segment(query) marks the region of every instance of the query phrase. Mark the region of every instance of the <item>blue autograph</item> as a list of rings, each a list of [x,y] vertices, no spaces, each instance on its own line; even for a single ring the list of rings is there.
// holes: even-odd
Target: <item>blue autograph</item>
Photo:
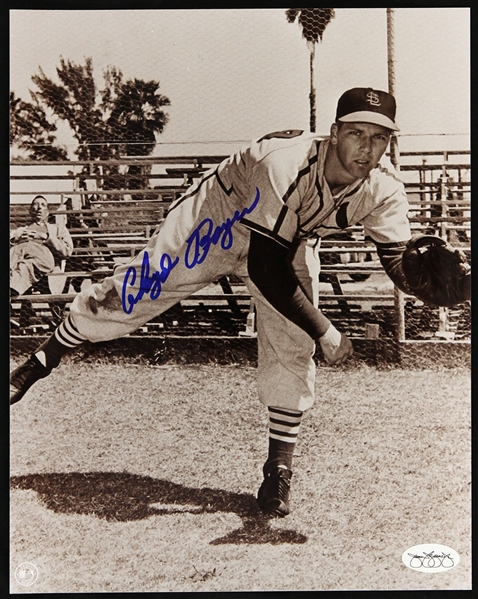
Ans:
[[[225,222],[215,227],[213,221],[209,218],[204,219],[193,232],[187,240],[187,247],[185,257],[185,264],[187,268],[191,269],[198,264],[202,263],[208,255],[211,245],[216,245],[220,242],[221,248],[227,250],[231,248],[233,243],[232,227],[234,223],[242,219],[245,215],[250,213],[255,209],[260,198],[260,193],[258,188],[256,188],[256,196],[251,206],[244,208],[242,211],[236,210],[231,219],[227,218]]]
[[[161,293],[162,288],[162,284],[166,282],[172,269],[176,266],[179,261],[178,256],[174,261],[167,253],[163,254],[160,260],[160,271],[156,271],[150,276],[149,254],[145,250],[143,258],[141,270],[140,287],[136,296],[127,293],[128,283],[131,287],[135,284],[137,275],[135,267],[130,267],[127,271],[123,282],[122,293],[122,303],[123,311],[127,314],[131,313],[136,303],[140,301],[144,295],[149,293],[151,299],[154,300],[158,298]]]
[[[236,210],[232,218],[227,218],[225,222],[215,227],[213,221],[209,218],[204,219],[196,228],[187,240],[187,247],[184,261],[187,268],[191,269],[198,264],[202,263],[208,255],[211,245],[216,245],[220,242],[221,249],[227,250],[231,248],[233,244],[232,226],[246,215],[251,213],[256,207],[260,198],[260,192],[256,187],[256,196],[252,204],[241,211]],[[172,270],[179,263],[179,257],[172,259],[170,255],[165,252],[160,258],[160,270],[150,275],[150,267],[148,251],[144,250],[138,293],[134,295],[128,292],[128,287],[134,287],[137,276],[136,267],[129,267],[123,280],[122,293],[122,308],[127,315],[133,311],[135,305],[148,293],[153,301],[161,295],[162,286],[167,280]]]

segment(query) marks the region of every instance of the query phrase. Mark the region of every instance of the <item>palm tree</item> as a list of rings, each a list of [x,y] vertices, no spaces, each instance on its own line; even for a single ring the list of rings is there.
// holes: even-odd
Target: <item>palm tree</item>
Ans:
[[[147,156],[153,152],[156,142],[156,133],[161,134],[170,118],[163,108],[170,105],[170,100],[159,92],[159,81],[145,81],[137,79],[123,81],[121,71],[111,66],[104,75],[108,85],[102,96],[102,106],[107,114],[106,125],[110,138],[116,140],[117,144],[116,148],[119,155],[136,156]],[[133,164],[128,166],[126,186],[132,189],[148,187],[148,176],[151,172],[151,164]],[[142,195],[133,195],[132,199],[142,199]]]
[[[316,97],[314,79],[314,70],[315,48],[316,44],[321,41],[326,27],[335,16],[335,12],[333,8],[306,8],[300,9],[296,8],[286,9],[286,15],[288,22],[293,23],[297,19],[299,25],[302,29],[302,35],[305,39],[310,53],[310,92],[309,96],[310,102],[310,130],[315,133],[316,125]]]
[[[45,75],[42,69],[31,78],[38,88],[36,92],[30,92],[35,104],[22,103],[12,95],[10,102],[12,113],[11,139],[19,136],[19,131],[25,136],[22,117],[27,108],[30,121],[37,128],[29,135],[44,143],[35,145],[36,154],[49,140],[52,146],[45,148],[55,156],[62,150],[53,147],[55,126],[47,121],[47,114],[52,113],[55,120],[67,122],[78,143],[75,153],[79,159],[87,161],[110,160],[124,156],[148,156],[153,152],[156,141],[155,134],[161,134],[170,118],[163,108],[170,105],[170,100],[159,92],[160,83],[154,80],[146,81],[136,78],[124,81],[122,71],[110,65],[103,74],[105,83],[102,89],[97,88],[93,74],[93,63],[91,58],[86,58],[84,64],[78,64],[60,57],[60,65],[56,70],[60,83],[56,83]],[[100,170],[98,165],[91,163],[84,168],[84,175],[96,175],[101,172],[103,179],[97,182],[105,189],[128,186],[131,190],[149,185],[147,176],[151,169],[150,165],[130,165],[125,177],[120,173],[118,164],[102,165]]]

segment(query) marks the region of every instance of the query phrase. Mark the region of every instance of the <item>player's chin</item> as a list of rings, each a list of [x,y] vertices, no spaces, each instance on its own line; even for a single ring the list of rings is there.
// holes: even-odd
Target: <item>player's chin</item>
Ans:
[[[358,178],[362,178],[368,176],[368,175],[375,165],[369,161],[354,161],[351,166],[350,169],[351,174]]]

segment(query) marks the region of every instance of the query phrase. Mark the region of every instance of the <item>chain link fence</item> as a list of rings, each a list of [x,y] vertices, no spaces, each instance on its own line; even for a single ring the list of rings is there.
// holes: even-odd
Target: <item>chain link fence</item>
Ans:
[[[60,270],[45,277],[23,296],[11,298],[11,332],[13,344],[31,350],[45,334],[51,333],[64,317],[75,293],[112,273],[115,265],[128,262],[145,244],[164,217],[172,199],[179,196],[202,171],[221,160],[222,156],[148,160],[149,177],[142,188],[104,189],[102,173],[84,176],[84,164],[68,162],[64,166],[69,172],[59,179],[63,188],[59,205],[51,204],[51,220],[66,223],[74,242],[73,255],[63,261]],[[373,244],[365,240],[361,226],[355,226],[338,235],[323,240],[320,249],[322,268],[320,279],[321,308],[338,328],[357,340],[367,340],[365,358],[376,359],[379,341],[401,341],[466,342],[470,341],[471,307],[469,303],[449,308],[439,308],[428,305],[410,296],[403,296],[398,303],[392,284],[381,267]],[[410,218],[414,232],[425,231],[441,236],[470,256],[470,208],[469,153],[448,155],[438,154],[403,156],[402,168],[410,201]],[[220,339],[232,349],[229,353],[240,355],[243,347],[253,347],[255,335],[255,313],[253,301],[239,277],[224,277],[140,328],[135,334],[135,338],[156,339],[159,349],[167,340]],[[30,182],[32,195],[40,191],[45,175],[28,174],[39,165],[24,163],[20,165],[12,164],[12,181]],[[11,204],[11,228],[23,226],[28,220],[28,204]],[[104,164],[94,164],[99,171]],[[162,354],[158,348],[155,360]]]
[[[129,28],[122,41],[128,52],[116,47],[115,64],[96,58],[70,58],[66,52],[31,75],[30,96],[18,92],[13,84],[21,63],[20,52],[15,53],[10,100],[11,167],[10,229],[26,225],[30,200],[40,193],[50,202],[50,219],[67,225],[74,242],[74,253],[24,294],[11,299],[11,348],[30,351],[63,320],[75,293],[110,274],[116,264],[125,263],[143,247],[165,215],[171,202],[207,169],[214,166],[250,138],[294,125],[326,132],[334,113],[336,99],[345,89],[364,82],[386,90],[387,55],[385,10],[310,9],[310,14],[299,15],[298,9],[276,11],[152,11],[146,28],[144,11],[129,11]],[[334,324],[355,340],[358,356],[371,361],[407,361],[426,352],[443,363],[456,351],[468,356],[472,311],[469,303],[447,309],[433,307],[396,291],[380,265],[373,245],[364,239],[362,227],[354,226],[321,242],[320,306]],[[396,87],[400,119],[406,124],[400,140],[399,170],[407,188],[413,231],[437,234],[465,252],[470,260],[470,215],[471,193],[470,160],[467,137],[412,135],[415,112],[426,123],[428,115],[424,97],[438,114],[442,109],[422,91],[436,84],[436,77],[422,63],[419,84],[415,83],[413,109],[405,102],[411,92],[403,82],[403,66],[416,43],[416,63],[427,58],[419,49],[420,37],[411,36],[407,10],[397,10],[395,19]],[[131,337],[117,342],[115,348],[139,348],[154,362],[167,359],[220,360],[256,359],[255,307],[241,279],[225,277],[143,326]],[[67,24],[69,11],[13,11],[12,33],[28,23],[32,34],[38,25]],[[103,31],[86,11],[79,11],[76,22],[77,29],[108,40],[116,16],[106,11]],[[234,78],[217,55],[217,46],[204,36],[213,23],[225,54],[234,55]],[[418,11],[415,19],[439,30],[439,12]],[[356,54],[367,68],[358,81],[349,68]],[[136,71],[133,49],[141,47],[143,68]],[[190,43],[176,36],[176,24],[181,21]],[[43,37],[42,43],[56,47],[60,27],[56,35]],[[186,71],[184,56],[194,64],[195,75]],[[263,39],[260,54],[250,48],[257,39]],[[161,41],[150,35],[155,27],[161,27]],[[372,37],[381,27],[384,35],[372,43]],[[191,47],[199,48],[199,57],[191,57]],[[257,109],[250,110],[253,95]],[[31,18],[37,12],[37,25]],[[101,76],[96,65],[104,67]]]

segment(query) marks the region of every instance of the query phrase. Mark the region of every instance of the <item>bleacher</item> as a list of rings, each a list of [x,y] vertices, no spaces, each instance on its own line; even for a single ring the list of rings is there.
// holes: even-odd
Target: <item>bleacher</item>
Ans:
[[[27,294],[15,298],[12,302],[12,335],[32,335],[54,329],[61,320],[78,290],[111,274],[116,265],[126,263],[143,248],[165,216],[171,201],[183,193],[190,183],[223,158],[223,156],[154,159],[163,171],[146,175],[149,182],[146,189],[102,189],[102,172],[86,177],[81,188],[48,194],[41,191],[41,183],[48,175],[12,175],[12,179],[31,182],[31,197],[42,192],[54,206],[50,218],[67,222],[75,245],[73,255],[65,261],[61,270],[48,276]],[[321,305],[332,321],[336,320],[353,336],[362,337],[367,334],[368,324],[379,322],[381,336],[395,336],[397,324],[397,294],[392,290],[380,293],[361,290],[360,285],[372,275],[383,272],[372,244],[364,239],[362,227],[358,226],[349,229],[340,235],[322,240]],[[407,164],[402,167],[405,177],[410,179],[406,184],[411,207],[410,220],[415,230],[434,232],[469,253],[471,183],[461,175],[469,166],[468,162],[442,163]],[[157,334],[229,336],[254,335],[254,307],[249,292],[237,277],[223,277],[216,282],[142,327],[137,333],[146,335]],[[461,309],[455,319],[452,309],[447,316],[446,329],[455,329],[454,336],[466,336],[469,317]],[[16,204],[13,190],[11,204],[10,229],[20,226],[28,219],[28,204]],[[414,317],[425,309],[411,297],[401,297],[400,301],[409,311],[415,306]],[[68,175],[55,175],[55,181],[79,180],[71,170]],[[438,178],[446,170],[447,175],[453,174],[455,181],[447,184]],[[356,283],[353,293],[344,291],[345,283]],[[85,162],[68,162],[68,167],[84,166]],[[153,164],[153,159],[144,159],[139,162]],[[138,159],[131,159],[127,164],[138,163]],[[77,208],[68,207],[68,199]],[[123,185],[128,175],[122,175]]]

